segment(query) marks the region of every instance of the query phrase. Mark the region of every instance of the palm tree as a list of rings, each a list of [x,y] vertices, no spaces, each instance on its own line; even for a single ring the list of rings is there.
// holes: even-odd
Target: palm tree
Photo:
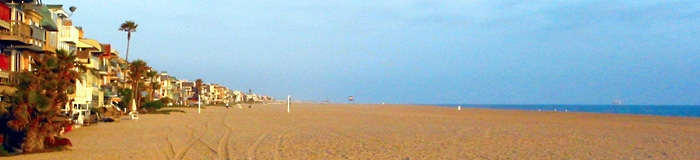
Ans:
[[[62,126],[69,125],[68,121],[63,121],[60,113],[62,108],[70,101],[68,95],[75,92],[76,81],[80,81],[80,71],[84,72],[86,68],[75,61],[77,57],[68,53],[63,50],[58,50],[55,55],[48,54],[37,59],[32,63],[34,70],[30,71],[23,71],[12,74],[19,80],[13,82],[13,87],[17,88],[17,92],[9,94],[7,101],[2,100],[9,104],[8,113],[12,119],[6,123],[12,130],[25,133],[24,137],[12,137],[9,139],[24,139],[21,146],[25,152],[42,151],[45,147],[44,138],[55,135]],[[6,130],[0,132],[8,132]]]
[[[196,92],[197,98],[198,99],[200,99],[200,103],[201,101],[200,97],[201,98],[202,98],[201,95],[202,87],[202,83],[203,83],[202,79],[198,79],[195,81],[195,85],[197,89],[197,94]]]
[[[119,29],[120,31],[124,31],[127,32],[127,39],[128,37],[127,48],[126,56],[125,60],[128,62],[129,51],[131,35],[132,32],[136,32],[136,29],[138,26],[139,25],[132,21],[127,21],[123,23],[122,23]]]
[[[156,71],[151,71],[146,73],[146,78],[147,76],[150,80],[150,85],[149,90],[150,88],[149,100],[147,101],[152,101],[154,99],[155,89],[160,88],[160,84],[156,83],[154,80],[158,74],[158,72]]]
[[[131,83],[132,89],[134,93],[135,94],[131,94],[134,96],[137,109],[141,106],[141,102],[142,96],[141,92],[143,88],[142,84],[146,75],[146,74],[150,68],[145,61],[139,59],[133,62],[132,62],[130,66],[129,80]]]

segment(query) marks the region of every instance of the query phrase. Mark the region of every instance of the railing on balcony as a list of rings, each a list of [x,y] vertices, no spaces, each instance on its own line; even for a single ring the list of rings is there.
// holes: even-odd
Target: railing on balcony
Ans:
[[[109,72],[108,74],[111,80],[120,79],[120,77],[118,73],[116,72]]]
[[[61,26],[61,28],[59,31],[58,36],[61,41],[69,41],[73,43],[77,43],[79,40],[79,30],[73,26]]]
[[[17,21],[11,21],[11,25],[10,30],[4,30],[0,31],[0,40],[9,41],[15,41],[20,42],[26,44],[31,44],[29,39],[32,39],[31,34],[31,29],[30,25]]]
[[[14,82],[16,82],[16,78],[10,73],[12,72],[6,71],[0,71],[0,85],[10,85]]]
[[[99,68],[98,69],[100,73],[101,74],[105,75],[108,74],[108,70],[109,66],[103,63],[98,64]]]
[[[48,33],[46,34],[48,39],[46,40],[46,44],[44,46],[44,51],[55,52],[57,49],[59,44],[58,43],[58,37],[57,33],[53,32],[55,33]]]
[[[32,39],[30,39],[31,44],[40,47],[38,48],[42,48],[45,46],[46,38],[46,30],[40,27],[35,26],[31,26],[31,34]]]

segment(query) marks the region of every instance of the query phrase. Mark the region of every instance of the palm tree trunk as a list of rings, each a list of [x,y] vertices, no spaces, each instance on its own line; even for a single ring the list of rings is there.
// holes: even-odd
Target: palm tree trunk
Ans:
[[[44,149],[44,137],[39,130],[38,127],[29,127],[26,133],[26,137],[23,144],[22,145],[22,150],[29,153],[30,152],[40,151]]]
[[[149,103],[151,100],[152,102],[155,97],[154,95],[155,91],[155,87],[154,89],[152,85],[151,88],[151,92],[149,96],[150,99],[148,99]]]
[[[134,86],[134,90],[133,88],[134,94],[132,95],[136,96],[134,98],[135,102],[133,103],[137,106],[135,106],[137,112],[138,111],[140,104],[140,99],[141,95],[139,89],[138,90],[139,86],[137,81],[136,83],[133,83],[135,84],[131,86]]]
[[[131,32],[128,32],[128,39],[127,44],[126,59],[125,57],[126,62],[130,62],[128,60],[129,54],[130,42]]]

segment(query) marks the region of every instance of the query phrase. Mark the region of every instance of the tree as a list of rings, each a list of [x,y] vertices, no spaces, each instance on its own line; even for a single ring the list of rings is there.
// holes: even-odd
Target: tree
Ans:
[[[147,76],[150,80],[149,90],[150,88],[149,96],[149,100],[147,101],[152,101],[155,97],[154,98],[155,90],[160,88],[160,84],[157,83],[153,80],[158,76],[158,72],[156,71],[150,71],[146,73],[146,78]]]
[[[134,96],[137,109],[141,106],[141,102],[142,96],[141,92],[144,87],[143,85],[142,85],[147,72],[151,69],[148,67],[146,62],[142,60],[139,59],[133,62],[132,62],[130,66],[129,65],[130,70],[129,75],[129,80],[131,83],[132,89],[134,93],[135,94],[131,94]]]
[[[202,97],[201,98],[202,88],[202,83],[203,83],[202,79],[198,79],[195,81],[195,85],[197,89],[197,93],[194,93],[198,96],[196,96],[198,100],[199,99],[201,101],[200,97],[201,99]]]
[[[129,51],[131,35],[132,32],[136,32],[136,28],[138,27],[138,23],[137,25],[134,21],[127,21],[123,23],[122,23],[119,29],[120,31],[124,31],[127,32],[127,48],[126,57],[125,59],[128,63]]]
[[[120,87],[117,90],[119,94],[119,95],[122,99],[122,103],[119,103],[119,107],[125,109],[123,110],[127,110],[133,99],[132,93],[133,95],[133,90],[129,88],[123,87],[124,88]]]
[[[68,95],[75,92],[76,81],[80,80],[80,71],[84,71],[85,67],[76,62],[76,56],[68,54],[65,50],[58,50],[55,55],[49,54],[38,57],[32,65],[34,70],[12,73],[18,80],[12,84],[18,90],[14,93],[8,93],[8,115],[12,119],[7,122],[7,126],[16,131],[25,132],[24,139],[22,143],[22,149],[26,152],[34,152],[43,150],[45,148],[44,143],[45,138],[55,135],[61,127],[71,124],[65,117],[61,115],[61,108],[65,106],[69,101]]]

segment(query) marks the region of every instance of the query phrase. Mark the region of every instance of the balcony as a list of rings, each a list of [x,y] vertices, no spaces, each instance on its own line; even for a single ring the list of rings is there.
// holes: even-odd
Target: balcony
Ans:
[[[12,44],[20,45],[27,44],[31,44],[30,40],[32,39],[31,31],[32,31],[30,26],[28,24],[22,23],[18,21],[11,21],[10,24],[10,29],[8,30],[4,30],[0,31],[0,41],[6,42]]]
[[[108,74],[110,78],[110,80],[118,80],[122,79],[119,73],[115,72],[111,72]]]
[[[45,51],[48,52],[55,53],[58,48],[58,34],[54,32],[44,32],[47,37],[47,38],[43,47],[41,48]]]
[[[12,83],[16,81],[16,78],[13,76],[12,76],[11,72],[7,71],[0,71],[0,85],[4,85],[8,86],[13,84]]]
[[[88,51],[77,51],[77,61],[84,64],[89,64],[90,62],[89,63],[90,56],[90,52]]]
[[[58,48],[56,46],[44,45],[42,48],[42,50],[48,52],[55,53]]]
[[[56,46],[47,45],[46,38],[46,30],[40,27],[33,26],[17,21],[11,21],[9,30],[0,30],[0,42],[6,43],[12,45],[16,48],[29,49],[35,51],[40,52],[44,51],[55,52]]]
[[[76,27],[72,26],[61,26],[61,27],[58,34],[58,40],[70,43],[78,43],[79,39],[79,31]]]
[[[43,48],[42,49],[38,51],[42,51],[44,47],[46,43],[46,30],[40,27],[32,26],[30,26],[31,30],[31,39],[29,40],[31,45],[33,45],[39,48]]]
[[[98,64],[99,68],[96,69],[99,71],[99,74],[104,75],[108,75],[108,66],[102,64]]]

